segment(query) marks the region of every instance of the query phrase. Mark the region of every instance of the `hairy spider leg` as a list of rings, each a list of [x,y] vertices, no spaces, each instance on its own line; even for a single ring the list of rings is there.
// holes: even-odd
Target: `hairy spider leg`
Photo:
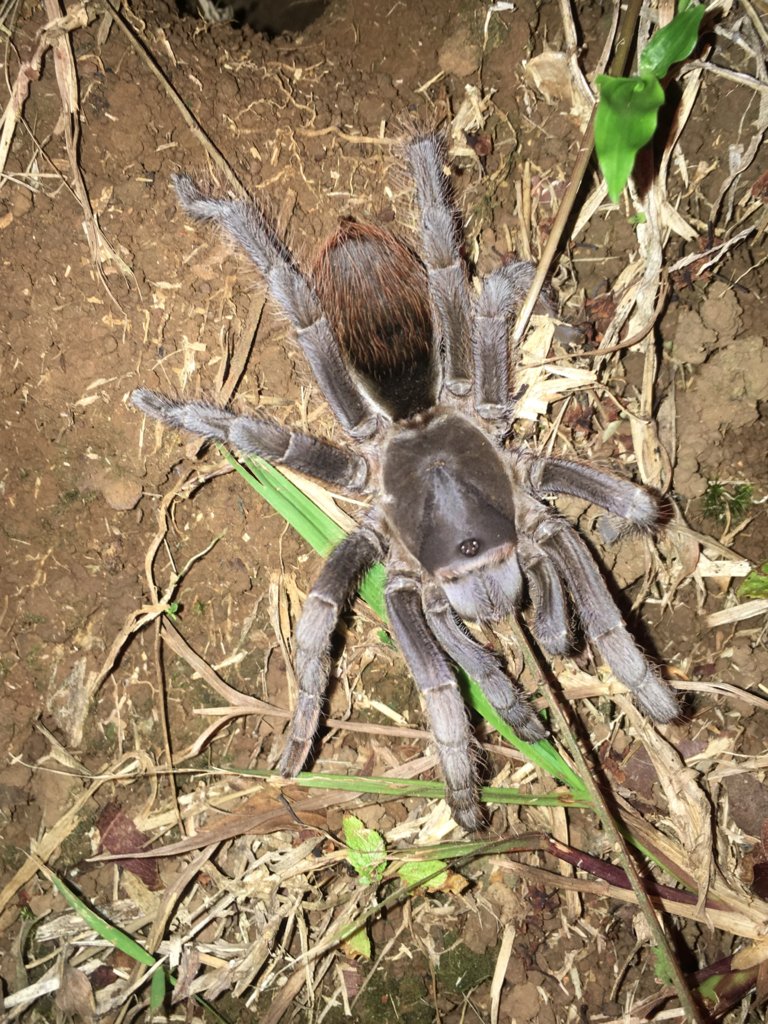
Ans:
[[[477,744],[468,719],[467,709],[459,688],[453,665],[430,630],[422,607],[421,581],[413,575],[390,567],[385,597],[392,631],[423,698],[431,732],[434,737],[446,785],[446,798],[456,821],[467,830],[473,831],[483,827],[483,817],[478,798],[478,787],[476,770]]]
[[[567,597],[562,581],[548,559],[544,550],[526,535],[520,538],[518,551],[521,565],[528,584],[529,593],[534,614],[533,633],[545,651],[552,655],[565,655],[572,648],[572,641]]]
[[[536,553],[543,553],[544,559],[530,561],[532,549],[520,548],[522,568],[529,580],[536,616],[536,632],[547,650],[557,654],[563,626],[567,624],[562,586],[555,598],[551,573],[555,572],[573,598],[573,606],[583,626],[586,637],[622,683],[633,693],[639,706],[655,721],[669,722],[679,714],[676,698],[629,633],[596,562],[585,543],[571,525],[540,504],[530,512],[521,504],[522,523],[518,526]],[[579,496],[622,518],[634,528],[649,531],[659,522],[660,507],[658,498],[643,487],[587,465],[556,458],[537,458],[518,454],[512,457],[513,470],[536,499],[548,493],[564,493]],[[544,580],[542,566],[548,562],[548,583]],[[553,636],[555,648],[548,646]]]
[[[142,412],[171,426],[187,430],[203,437],[231,444],[244,455],[261,457],[276,465],[282,465],[315,478],[331,486],[343,488],[353,493],[365,493],[369,467],[363,457],[309,434],[284,427],[268,415],[241,415],[213,404],[201,401],[179,402],[146,388],[138,388],[131,393],[130,400]]]
[[[271,294],[295,330],[300,345],[322,392],[337,419],[348,434],[357,438],[369,437],[379,429],[379,416],[350,373],[315,290],[298,268],[290,252],[256,205],[247,200],[228,200],[205,196],[187,175],[176,175],[174,183],[179,200],[188,213],[197,219],[214,221],[236,242],[240,245],[262,273]]]
[[[659,526],[660,516],[660,499],[646,488],[589,465],[559,458],[549,457],[535,460],[530,469],[530,481],[537,495],[564,493],[582,498],[596,504],[626,521],[633,527],[647,532]]]
[[[571,582],[569,588],[575,599],[575,606],[587,638],[611,669],[618,680],[628,687],[641,709],[657,722],[670,722],[677,716],[679,709],[673,693],[641,651],[627,629],[596,563],[584,542],[566,521],[549,516],[536,531],[534,539],[547,552],[561,578]]]
[[[341,612],[354,595],[361,575],[384,556],[382,542],[374,530],[362,527],[349,535],[331,552],[305,601],[297,626],[294,657],[298,688],[297,703],[290,722],[286,744],[278,766],[281,774],[287,777],[296,775],[304,765],[317,732],[329,678],[331,641]]]
[[[437,583],[427,583],[423,590],[423,606],[428,625],[442,648],[458,666],[476,682],[492,706],[504,721],[510,725],[520,737],[534,743],[547,735],[546,729],[523,694],[503,670],[496,655],[484,648],[471,637],[451,606],[443,589]]]
[[[443,366],[443,385],[451,394],[459,396],[467,395],[471,389],[470,303],[466,269],[461,254],[462,241],[456,209],[450,201],[449,179],[444,170],[446,153],[443,139],[435,135],[424,135],[411,139],[405,147],[416,189],[422,240],[435,326],[439,334],[434,343],[442,350]]]
[[[481,292],[474,302],[472,312],[472,353],[474,372],[474,404],[479,417],[488,420],[506,420],[511,416],[513,403],[513,383],[511,369],[517,361],[517,353],[510,348],[510,331],[512,320],[526,295],[537,269],[529,262],[511,260],[485,278]],[[539,302],[542,309],[548,312],[554,312],[547,299],[543,296]]]

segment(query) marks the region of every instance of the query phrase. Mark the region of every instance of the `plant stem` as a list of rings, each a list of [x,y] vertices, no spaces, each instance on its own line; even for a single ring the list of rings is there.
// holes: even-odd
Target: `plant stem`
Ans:
[[[511,338],[513,352],[522,340],[539,294],[553,262],[582,184],[594,147],[594,124],[597,106],[595,102],[581,141],[569,184],[557,213],[533,280],[518,315]],[[620,76],[625,69],[633,41],[640,12],[644,0],[631,0],[620,29],[617,48],[610,69],[610,74]]]
[[[561,707],[560,695],[551,687],[521,629],[515,624],[514,634],[524,653],[524,657],[528,666],[535,665],[535,671],[541,684],[549,693],[548,705],[562,735],[566,741],[580,778],[590,795],[593,809],[599,818],[606,833],[614,843],[619,861],[636,896],[640,908],[648,924],[655,943],[665,962],[681,1006],[686,1015],[685,1019],[693,1024],[706,1024],[690,991],[684,975],[640,876],[620,822],[616,820],[595,778],[594,771],[588,764],[575,735]]]

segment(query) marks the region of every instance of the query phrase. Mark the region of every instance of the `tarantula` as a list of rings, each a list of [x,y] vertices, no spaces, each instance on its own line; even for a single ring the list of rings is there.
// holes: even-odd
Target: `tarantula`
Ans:
[[[267,415],[245,416],[201,401],[179,402],[142,387],[131,394],[133,404],[150,416],[293,469],[372,503],[358,525],[330,554],[306,600],[296,631],[295,663],[299,692],[279,770],[292,777],[304,766],[317,731],[329,675],[331,644],[337,621],[363,573],[380,559],[387,567],[386,603],[391,629],[423,697],[455,820],[468,831],[481,827],[475,743],[453,666],[472,675],[498,714],[529,742],[543,738],[547,731],[493,654],[475,641],[462,621],[493,622],[518,612],[527,600],[533,607],[532,629],[540,645],[551,654],[566,654],[572,646],[571,605],[576,612],[584,635],[649,716],[662,723],[677,716],[676,699],[630,636],[591,553],[572,526],[543,502],[548,494],[570,494],[589,500],[646,532],[659,524],[659,500],[643,487],[582,463],[539,455],[505,442],[514,406],[509,339],[510,320],[530,284],[533,267],[511,260],[485,278],[478,296],[472,296],[461,252],[460,222],[450,198],[442,137],[428,133],[412,137],[404,147],[416,189],[423,257],[392,233],[348,219],[324,245],[310,274],[305,274],[259,208],[246,200],[210,198],[182,174],[173,182],[181,204],[193,218],[215,221],[253,260],[294,331],[321,391],[349,440],[343,447],[282,425]]]

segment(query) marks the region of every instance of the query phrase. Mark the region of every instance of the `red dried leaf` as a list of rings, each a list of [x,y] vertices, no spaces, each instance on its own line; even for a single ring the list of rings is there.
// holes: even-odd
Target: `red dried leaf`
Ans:
[[[131,819],[118,804],[112,803],[105,807],[97,822],[101,840],[101,850],[110,854],[143,853],[151,839],[140,831]],[[136,875],[150,890],[158,890],[162,888],[157,860],[126,857],[116,861],[120,866]]]

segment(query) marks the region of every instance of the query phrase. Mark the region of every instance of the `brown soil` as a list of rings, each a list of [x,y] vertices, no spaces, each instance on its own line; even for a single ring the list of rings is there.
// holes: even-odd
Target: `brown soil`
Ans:
[[[216,396],[227,380],[241,410],[260,406],[282,420],[332,435],[334,427],[256,276],[217,236],[189,222],[177,207],[169,177],[181,168],[223,190],[231,186],[127,32],[101,14],[71,34],[79,87],[77,161],[102,237],[89,248],[67,151],[61,92],[51,50],[30,88],[0,188],[1,289],[6,309],[0,387],[2,522],[0,594],[2,706],[0,730],[1,883],[13,879],[34,850],[115,920],[117,899],[135,901],[122,922],[144,938],[153,918],[151,880],[90,863],[116,806],[154,842],[177,840],[174,797],[200,799],[193,830],[202,829],[210,793],[179,776],[175,795],[166,777],[92,782],[138,759],[142,770],[168,765],[169,751],[185,767],[274,767],[285,720],[253,715],[232,719],[200,752],[189,748],[211,722],[197,711],[228,702],[158,637],[159,617],[131,633],[141,614],[161,598],[177,603],[175,624],[188,644],[236,690],[288,708],[293,685],[274,623],[287,624],[321,562],[211,451],[145,421],[125,401],[138,384],[186,396]],[[479,71],[486,7],[439,0],[334,2],[302,35],[274,37],[183,17],[163,4],[133,3],[126,23],[244,186],[271,210],[304,260],[343,216],[409,227],[413,211],[393,139],[406,115],[437,122],[456,112],[470,83],[493,95],[483,131],[494,143],[483,164],[456,157],[454,183],[467,225],[469,254],[483,273],[507,251],[539,253],[575,160],[581,127],[562,99],[543,100],[523,71],[531,55],[565,48],[556,5],[524,0],[491,18]],[[352,1015],[356,1021],[490,1020],[491,984],[505,933],[515,932],[498,1019],[551,1023],[610,1020],[657,990],[653,955],[635,908],[589,894],[578,900],[488,864],[468,868],[473,887],[464,896],[441,895],[373,919],[374,969],[340,953],[308,992],[291,962],[319,932],[323,903],[352,885],[341,862],[304,895],[277,934],[269,934],[277,884],[258,859],[318,836],[287,818],[264,847],[242,836],[195,878],[200,899],[216,873],[251,878],[248,911],[232,909],[200,932],[183,954],[225,964],[266,934],[275,977],[217,1003],[229,1020],[266,1019],[273,998],[284,1019],[342,1021],[341,980],[352,994],[371,975]],[[675,467],[670,493],[689,525],[758,564],[768,559],[768,350],[765,339],[764,200],[764,154],[739,178],[711,227],[735,235],[739,218],[758,229],[709,271],[673,273],[667,307],[658,327],[661,360],[653,412]],[[658,583],[634,619],[639,635],[679,676],[764,693],[768,664],[763,617],[711,629],[704,616],[732,604],[734,578],[690,576],[676,589]],[[668,262],[706,248],[710,210],[727,173],[730,148],[749,145],[757,93],[708,75],[681,143],[689,180],[672,171],[669,195],[698,237],[668,242]],[[588,324],[585,345],[598,336],[615,305],[611,290],[637,244],[626,210],[605,205],[563,254],[555,282],[568,319]],[[396,723],[422,722],[417,698],[396,654],[382,645],[374,617],[362,613],[351,628],[329,714],[392,725],[365,702],[388,705]],[[752,702],[695,692],[687,718],[667,735],[700,772],[766,752],[766,711]],[[58,920],[65,906],[34,867],[0,912],[0,967],[6,995],[35,981],[77,932],[72,923],[46,942],[29,933],[29,918]],[[720,857],[730,874],[752,884],[751,864],[768,860],[768,793],[760,775],[723,772],[708,791],[717,815]],[[601,389],[570,402],[555,446],[606,462],[634,463],[630,429]],[[376,775],[424,751],[425,744],[341,731],[324,743],[317,769]],[[654,817],[658,794],[634,739],[609,740],[609,724],[591,708],[588,729],[610,749],[606,771]],[[686,972],[718,960],[735,949],[734,936],[674,919],[674,942]],[[601,378],[622,405],[633,406],[642,387],[644,356],[633,350],[613,359]],[[12,82],[37,45],[43,12],[26,3],[13,29],[5,79]],[[639,594],[647,560],[640,541],[626,541],[606,558],[630,601]],[[417,799],[382,803],[371,797],[356,813],[384,832],[426,807]],[[610,20],[587,2],[581,22],[585,67],[596,62]],[[90,1014],[88,998],[71,982],[67,1001],[33,1003],[28,1020]],[[545,811],[493,818],[498,830],[559,832],[564,822]],[[570,844],[600,853],[603,841],[591,816],[573,817]],[[118,955],[89,980],[97,993],[132,970]],[[170,889],[192,858],[162,860],[160,889]],[[341,813],[320,803],[308,823],[336,832]],[[755,73],[743,53],[722,43],[718,63]],[[752,486],[743,518],[732,516],[729,500],[743,483]],[[531,184],[530,218],[515,203],[524,181]],[[245,375],[233,382],[231,369],[253,342]],[[150,1019],[144,986],[130,1020]],[[163,938],[185,933],[186,888],[178,920]],[[710,480],[727,492],[712,517]],[[76,823],[45,845],[70,810]],[[194,979],[198,960],[172,967]]]

